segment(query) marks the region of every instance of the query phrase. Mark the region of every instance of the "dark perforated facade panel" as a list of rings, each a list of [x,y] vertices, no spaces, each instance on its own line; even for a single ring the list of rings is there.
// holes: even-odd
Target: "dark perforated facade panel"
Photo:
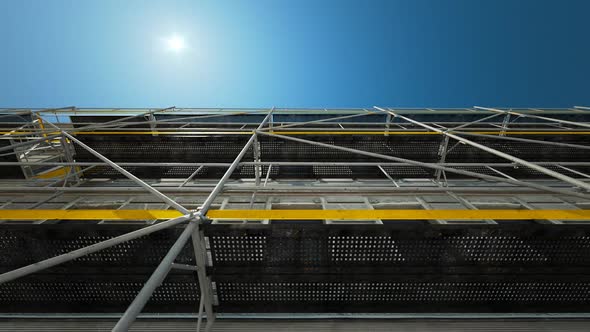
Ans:
[[[435,313],[458,313],[494,312],[498,313],[533,312],[587,312],[590,304],[590,279],[585,276],[575,276],[561,277],[558,282],[553,275],[518,276],[512,277],[501,275],[371,275],[347,275],[266,275],[259,277],[226,275],[218,277],[216,283],[220,304],[219,310],[226,312],[356,312],[387,313],[391,312],[406,313],[428,312]]]
[[[438,313],[496,312],[503,313],[526,312],[590,312],[590,225],[549,225],[520,222],[495,225],[437,225],[419,224],[349,225],[274,224],[266,225],[207,225],[204,229],[212,265],[207,270],[214,284],[217,312],[373,312],[384,313],[407,312]],[[11,313],[102,313],[123,311],[179,235],[181,227],[155,233],[38,273],[0,285],[0,312]],[[131,231],[135,226],[57,224],[32,226],[4,225],[0,234],[2,271],[6,271]],[[145,312],[190,313],[198,308],[199,289],[194,272],[174,269],[149,302]],[[194,264],[192,248],[189,243],[177,259],[177,263]]]
[[[123,313],[149,278],[151,271],[145,270],[141,273],[134,273],[124,274],[115,271],[98,269],[91,273],[75,273],[72,269],[55,273],[50,270],[43,273],[25,277],[18,280],[9,282],[0,286],[0,313]],[[199,289],[195,274],[189,273],[180,273],[172,271],[154,293],[143,311],[149,313],[192,313],[197,311],[199,298]]]
[[[218,270],[234,266],[288,271],[300,269],[307,272],[350,269],[370,268],[376,271],[394,271],[402,266],[424,269],[513,269],[520,272],[524,267],[556,272],[561,272],[570,268],[590,267],[590,227],[578,225],[543,225],[521,222],[513,222],[499,225],[427,225],[421,224],[360,225],[309,225],[295,226],[291,225],[255,226],[243,227],[231,225],[209,225],[207,231],[212,249],[213,267]]]
[[[209,162],[232,162],[244,146],[248,138],[239,136],[196,137],[160,136],[148,136],[142,135],[138,136],[112,135],[101,136],[97,135],[80,136],[80,140],[106,157],[116,162],[195,162],[199,160],[205,160]],[[76,161],[94,161],[98,159],[76,144]],[[247,154],[251,157],[251,151]]]
[[[219,310],[223,312],[487,312],[586,312],[590,310],[590,226],[541,225],[520,223],[495,225],[373,225],[369,226],[319,225],[291,225],[249,226],[209,225],[206,231],[211,248],[213,265],[210,269],[219,297]]]
[[[182,137],[160,136],[91,135],[79,137],[86,144],[115,162],[182,162],[191,163],[203,161],[208,162],[231,163],[238,154],[247,140],[245,136]],[[441,139],[440,135],[342,136],[306,136],[302,138],[329,144],[413,160],[433,163],[440,160],[439,150]],[[270,162],[302,162],[306,161],[323,162],[392,162],[389,161],[307,144],[270,137],[260,137],[261,161]],[[273,165],[270,176],[271,179],[284,178],[353,178],[382,179],[386,176],[375,166],[339,166],[321,165],[297,166]],[[531,161],[546,161],[558,159],[565,162],[585,162],[590,160],[584,150],[564,147],[546,146],[541,149],[535,144],[489,139],[477,139],[473,140],[501,151]],[[464,144],[459,144],[449,149],[445,162],[488,163],[506,163],[506,160]],[[129,171],[142,178],[186,178],[195,171],[197,167],[158,166],[156,167],[127,167]],[[383,168],[392,178],[431,178],[435,175],[432,169],[414,166],[384,166]],[[548,177],[525,167],[510,167],[501,169],[505,174],[522,179]],[[100,177],[121,178],[122,175],[108,167],[96,167],[84,173],[85,177]],[[225,167],[205,167],[196,175],[195,179],[220,178],[225,171]],[[234,178],[254,178],[254,170],[252,166],[242,166],[233,174]],[[80,147],[76,146],[76,161],[97,161],[96,158]],[[555,141],[582,144],[586,138],[570,135],[575,137],[564,137],[550,138]],[[490,175],[498,175],[494,171],[483,167],[458,167],[458,169],[468,170]],[[447,178],[465,178],[465,176],[447,172]],[[252,149],[245,155],[244,160],[253,160]],[[590,167],[579,167],[582,172],[590,172]]]
[[[167,229],[79,258],[75,260],[32,275],[17,279],[0,285],[0,312],[12,313],[122,313],[132,301],[171,246],[180,233],[180,229]],[[32,226],[4,225],[0,231],[0,264],[1,272],[9,271],[13,269],[90,245],[138,229],[133,226],[81,225],[44,225]],[[145,312],[195,312],[198,307],[199,289],[195,273],[187,271],[172,270],[162,285],[156,291],[146,307]],[[192,245],[188,244],[177,258],[176,262],[186,264],[194,264]]]
[[[347,135],[328,136],[324,135],[316,136],[306,135],[301,138],[327,144],[340,146],[353,149],[416,160],[433,162],[437,160],[437,156],[440,139],[437,135],[421,135],[387,136],[371,135],[367,136]],[[345,152],[325,147],[318,146],[271,137],[265,137],[261,142],[261,160],[266,161],[345,161],[349,162],[360,161],[383,161],[383,159],[372,158],[353,153]]]
[[[0,257],[0,271],[4,272],[25,265],[65,253],[87,246],[136,230],[142,226],[70,224],[59,224],[55,225],[3,225],[0,229],[0,249],[2,253]],[[178,229],[166,229],[79,258],[70,263],[80,269],[93,268],[113,268],[120,269],[140,267],[145,268],[156,267],[180,233]],[[191,245],[188,243],[177,259],[178,263],[191,264],[195,263]]]

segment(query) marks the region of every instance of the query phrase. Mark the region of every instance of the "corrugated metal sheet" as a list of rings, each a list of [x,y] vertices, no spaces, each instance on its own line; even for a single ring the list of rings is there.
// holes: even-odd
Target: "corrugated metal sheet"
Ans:
[[[238,331],[287,331],[291,332],[332,331],[394,331],[398,332],[463,331],[529,331],[533,332],[556,331],[589,331],[590,320],[559,320],[553,319],[551,320],[217,320],[213,328],[213,332]],[[18,320],[6,320],[0,321],[0,331],[30,332],[61,331],[65,332],[74,331],[88,331],[95,332],[110,331],[115,324],[117,320],[107,319],[98,320],[94,319],[75,320],[55,319],[22,319]],[[167,319],[149,320],[144,319],[136,322],[130,331],[146,331],[151,332],[168,331],[181,332],[196,331],[196,320],[171,320]]]

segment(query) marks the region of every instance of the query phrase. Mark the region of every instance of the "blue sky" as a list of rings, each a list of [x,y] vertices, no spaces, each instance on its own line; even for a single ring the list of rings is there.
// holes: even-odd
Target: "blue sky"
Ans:
[[[474,105],[547,107],[590,106],[590,1],[449,0],[379,1],[375,0],[219,1],[18,1],[0,0],[0,107],[56,107],[74,105],[81,107],[268,107],[370,107],[374,105],[413,107],[465,107]],[[183,36],[188,47],[181,52],[169,52],[163,40],[174,34]]]

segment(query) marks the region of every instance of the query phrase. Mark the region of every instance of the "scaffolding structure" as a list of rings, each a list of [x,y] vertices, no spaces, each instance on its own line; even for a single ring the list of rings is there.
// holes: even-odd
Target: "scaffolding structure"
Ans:
[[[131,298],[113,331],[127,331],[155,293],[160,291],[153,313],[186,313],[194,301],[199,331],[204,317],[209,331],[217,314],[264,313],[403,313],[403,303],[432,301],[432,305],[421,305],[425,313],[461,313],[473,306],[475,312],[574,313],[579,316],[590,312],[590,222],[590,107],[577,106],[569,109],[519,109],[476,107],[465,109],[406,109],[379,107],[368,109],[195,109],[171,107],[160,109],[0,109],[0,245],[6,253],[0,261],[0,313],[83,313],[96,311],[98,293],[120,298],[113,310]],[[165,288],[168,278],[186,286],[182,291]],[[97,283],[74,286],[84,273]],[[407,281],[421,274],[430,276],[414,285]],[[42,288],[50,293],[41,299],[33,294]],[[121,273],[139,276],[126,284]],[[74,307],[61,306],[64,302],[77,303]],[[45,301],[35,309],[30,304]]]

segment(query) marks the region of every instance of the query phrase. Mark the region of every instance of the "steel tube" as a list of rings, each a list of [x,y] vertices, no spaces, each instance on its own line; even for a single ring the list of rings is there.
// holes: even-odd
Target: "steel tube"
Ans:
[[[377,114],[374,112],[367,112],[369,113],[364,113],[348,115],[323,119],[311,121],[286,124],[284,125],[274,126],[271,128],[266,129],[268,130],[272,130],[288,128],[305,125],[319,123],[327,122],[329,123],[331,121],[344,119],[357,117],[370,115],[373,114]]]
[[[207,320],[206,331],[209,331],[215,319],[215,315],[213,311],[212,295],[211,283],[209,278],[206,274],[206,250],[204,238],[198,227],[193,230],[192,238],[193,248],[197,266],[197,275],[198,277],[201,295],[201,303],[205,309]],[[200,311],[200,318],[202,315],[202,311]]]
[[[135,182],[148,191],[172,207],[184,214],[190,214],[191,212],[176,202],[152,187],[126,170],[99,153],[82,142],[70,134],[60,129],[54,125],[48,122],[48,124],[58,130],[60,130],[62,134],[78,144],[89,152],[121,173],[130,179]]]
[[[235,126],[235,128],[223,128],[223,131],[249,131],[246,129],[238,129],[244,125],[258,125],[260,122],[238,122],[234,123],[220,122],[173,122],[160,120],[156,120],[151,123],[158,125],[158,130],[163,131],[167,131],[174,130],[180,133],[184,131],[195,131],[199,130],[208,131],[220,130],[219,125],[230,126]],[[150,128],[149,122],[128,122],[111,126],[96,128],[96,130],[115,131],[145,131]],[[344,123],[352,127],[346,130],[354,130],[354,126],[383,126],[384,122],[350,122],[329,122],[326,124],[333,124]],[[290,122],[281,122],[289,126],[289,131],[302,130],[329,130],[334,128],[324,127],[297,128],[293,128],[289,125],[301,125],[305,122]],[[438,121],[434,123],[448,126],[457,125],[470,125],[473,123]],[[361,128],[365,131],[384,131],[383,127],[377,128]],[[42,130],[26,129],[26,131],[44,133],[53,132],[50,130]],[[3,123],[0,121],[0,131],[11,131],[14,127],[2,127]],[[559,132],[566,128],[544,128],[543,130]],[[190,125],[211,126],[194,128],[178,127],[181,125]],[[475,127],[467,129],[471,130],[493,130],[488,127]],[[493,121],[485,124],[494,125],[501,125],[502,121]],[[132,125],[145,125],[145,127],[135,128],[123,128]],[[390,123],[390,125],[408,125],[408,122],[399,122],[397,123]],[[540,123],[522,122],[518,124],[527,125],[537,125]],[[82,123],[75,123],[81,125],[83,124],[90,125],[95,123],[90,122]],[[76,129],[67,128],[69,132],[76,132]],[[521,128],[517,131],[526,131],[532,129]],[[483,121],[484,119],[472,121],[476,123]],[[411,131],[420,131],[420,129],[408,129]],[[398,129],[389,129],[393,131],[398,131]],[[497,113],[496,117],[502,113]],[[367,115],[368,114],[362,114],[358,116]],[[174,125],[172,126],[164,126],[166,125]]]
[[[561,190],[533,183],[507,179],[473,172],[446,167],[435,164],[428,163],[374,153],[333,145],[286,136],[271,134],[263,132],[258,132],[261,134],[294,141],[331,148],[343,151],[364,155],[376,158],[409,163],[418,166],[450,172],[488,180],[504,182],[520,186],[525,186],[550,192],[579,197],[588,199],[587,195],[567,190]],[[583,183],[583,182],[575,180],[578,182]]]
[[[176,269],[190,271],[194,271],[192,272],[198,271],[198,267],[196,266],[186,264],[172,263],[171,268]]]
[[[73,136],[65,132],[62,133],[75,142],[95,156],[103,161],[130,179],[135,182],[148,191],[172,207],[184,214],[188,214],[191,212],[184,207],[154,188],[132,174],[126,170],[94,150]]]
[[[440,133],[456,140],[490,153],[514,162],[530,168],[563,181],[584,189],[590,192],[590,184],[578,180],[563,174],[551,170],[519,158],[472,141],[436,128],[430,126],[391,111],[376,107],[375,108],[386,113],[390,113],[395,116],[406,120],[427,129]]]
[[[41,138],[28,141],[14,144],[0,148],[0,152],[1,152],[14,149],[18,147],[26,146],[35,144],[50,140],[51,140],[60,136],[62,135],[60,134],[53,134],[55,135],[51,135]]]
[[[222,190],[225,183],[237,167],[241,160],[243,158],[247,151],[254,142],[256,138],[256,131],[250,138],[228,169],[210,194],[205,201],[202,206],[200,212],[205,215],[213,202],[215,198]],[[260,124],[257,129],[258,130],[262,129],[265,124],[267,123],[271,116],[273,110],[272,108],[264,119]]]
[[[590,128],[590,124],[586,123],[582,123],[552,118],[545,117],[532,114],[525,114],[512,111],[507,111],[491,108],[484,107],[474,106],[475,109],[502,113],[515,115],[521,117],[535,118],[547,121],[559,123],[573,125],[581,127]]]
[[[534,188],[522,188],[510,186],[486,186],[470,187],[462,186],[441,188],[437,187],[410,186],[394,187],[381,185],[356,185],[352,189],[349,183],[341,186],[325,186],[321,185],[313,186],[268,185],[265,187],[245,186],[226,184],[225,189],[230,194],[248,194],[256,190],[258,194],[287,195],[329,193],[333,195],[338,194],[347,195],[351,193],[394,193],[399,194],[418,193],[437,193],[449,190],[456,192],[479,194],[509,195],[516,194],[531,194],[540,195],[544,194],[545,190]],[[4,188],[0,186],[0,193],[19,194],[27,195],[33,193],[52,193],[56,191],[63,191],[67,194],[87,194],[91,195],[114,194],[141,194],[146,192],[142,188],[132,187],[105,187],[101,188],[95,187],[54,187],[50,188],[44,187]],[[159,190],[162,192],[188,195],[210,193],[212,185],[205,187],[164,187]],[[590,197],[581,194],[573,196],[590,200]]]
[[[74,131],[81,131],[103,129],[115,130],[132,125],[145,125],[148,129],[149,122],[144,121],[140,122],[132,122],[120,123],[126,120],[132,119],[137,117],[149,115],[159,112],[163,112],[171,109],[175,109],[177,107],[168,107],[170,108],[161,109],[122,118],[99,124],[88,122],[76,123],[79,124],[90,124],[87,126],[71,130]],[[256,114],[268,111],[262,111],[258,112],[239,112],[223,114],[217,114],[194,116],[179,118],[159,120],[153,121],[154,124],[185,124],[185,122],[175,122],[177,121],[193,119],[210,118],[246,114]],[[192,124],[214,124],[211,122],[189,122]],[[134,129],[124,128],[131,130],[143,130],[140,128],[132,128]],[[223,122],[218,123],[219,124],[228,124]],[[110,127],[113,125],[117,125],[117,127]],[[176,130],[177,128],[170,128]]]
[[[197,274],[201,292],[201,303],[207,314],[206,332],[210,330],[215,318],[212,306],[212,294],[210,289],[211,284],[205,272],[206,261],[204,241],[197,225],[189,231],[192,238],[196,261],[198,269]],[[199,212],[204,217],[215,199],[222,190],[225,184],[248,150],[256,140],[257,136],[255,132],[248,141],[209,195],[203,203]],[[260,124],[257,129],[261,129],[268,121],[272,117],[273,107]],[[139,313],[145,302],[138,311],[133,313],[134,320]],[[200,310],[199,317],[199,329],[202,312]],[[151,295],[152,290],[148,296]]]
[[[570,168],[565,167],[562,165],[556,165],[559,167],[565,170],[583,177],[586,178],[590,178],[590,175],[584,173],[576,170],[574,170]]]
[[[201,331],[201,324],[203,315],[204,303],[203,297],[200,297],[199,301],[199,305],[197,323],[197,327],[196,331],[199,332]]]
[[[186,183],[187,184],[200,170],[205,166],[201,165],[184,181],[179,186],[179,188],[183,187]]]
[[[194,221],[189,223],[153,273],[144,285],[139,293],[112,330],[115,332],[123,332],[128,330],[149,299],[156,288],[159,287],[171,268],[174,261],[178,255],[182,250],[190,238],[197,225]]]
[[[174,123],[178,121],[184,121],[194,119],[210,118],[219,117],[238,115],[258,114],[267,112],[267,110],[260,110],[262,111],[244,112],[238,112],[219,114],[211,114],[207,115],[191,116],[182,118],[164,119],[160,120],[156,120],[156,124],[163,123]],[[211,122],[204,122],[205,124],[209,124]],[[219,124],[226,124],[228,123],[222,122]],[[200,122],[196,122],[194,123],[198,123]]]
[[[199,237],[197,222],[191,222],[186,228],[164,258],[131,304],[125,312],[112,331],[116,332],[127,331],[141,311],[151,296],[155,289],[159,286],[166,276],[171,268],[174,261],[188,240],[192,237],[198,269],[197,273],[206,312],[207,310],[208,330],[213,320],[213,315],[210,297],[211,295],[208,290],[209,284],[204,271],[205,266],[202,258],[204,254],[201,241]],[[253,134],[226,172],[206,199],[199,212],[198,218],[200,219],[206,214],[217,195],[221,192],[225,183],[256,138],[256,134]],[[271,116],[272,110],[271,109],[257,129],[261,129]],[[167,197],[157,191],[162,196]],[[154,189],[146,184],[150,188]]]
[[[467,123],[454,127],[448,129],[449,131],[453,131],[478,123],[482,122],[489,119],[499,116],[501,114],[493,114],[493,115],[476,120],[471,122]]]
[[[159,223],[110,239],[85,247],[57,256],[4,273],[0,275],[0,284],[49,268],[78,258],[125,242],[147,235],[160,230],[175,226],[186,221],[190,216],[183,216]]]
[[[131,124],[121,123],[127,120],[133,119],[138,117],[150,115],[159,112],[161,112],[175,108],[175,106],[170,107],[146,112],[141,114],[134,115],[106,122],[87,126],[80,128],[76,128],[72,130],[79,131],[83,131],[99,129],[103,127],[107,127],[114,124],[121,125],[122,128]]]
[[[582,145],[565,143],[546,141],[536,140],[517,137],[507,136],[500,136],[492,135],[480,134],[465,132],[456,132],[457,135],[464,135],[478,137],[506,140],[522,142],[528,143],[548,145],[577,148],[578,149],[585,149],[590,150],[590,146],[586,146]],[[539,165],[539,163],[530,163]]]

